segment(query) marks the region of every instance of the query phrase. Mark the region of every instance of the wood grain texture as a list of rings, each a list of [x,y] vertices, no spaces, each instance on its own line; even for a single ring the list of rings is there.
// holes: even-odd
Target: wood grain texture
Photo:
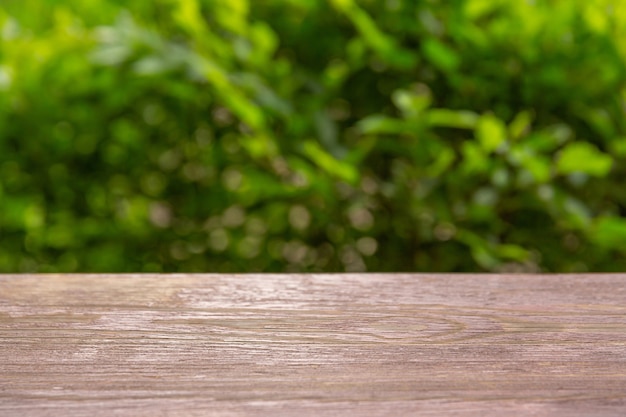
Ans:
[[[415,415],[484,416],[521,415],[544,416],[626,416],[626,275],[441,275],[387,274],[290,275],[180,275],[0,275],[0,416],[300,416],[327,415],[384,416]]]

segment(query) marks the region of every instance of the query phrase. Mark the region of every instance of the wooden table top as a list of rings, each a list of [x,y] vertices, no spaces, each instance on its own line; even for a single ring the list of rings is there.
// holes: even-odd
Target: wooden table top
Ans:
[[[224,275],[211,274],[133,275],[0,275],[0,416],[316,416],[320,415],[381,416],[425,415],[450,416],[626,416],[626,275],[468,275],[406,274]]]

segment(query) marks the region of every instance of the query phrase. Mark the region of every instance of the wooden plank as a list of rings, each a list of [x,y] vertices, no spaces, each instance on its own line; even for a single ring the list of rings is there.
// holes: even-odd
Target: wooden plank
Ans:
[[[626,416],[626,275],[457,275],[373,274],[299,275],[179,275],[0,275],[0,416],[114,416],[401,415],[499,416],[508,414],[542,416]]]

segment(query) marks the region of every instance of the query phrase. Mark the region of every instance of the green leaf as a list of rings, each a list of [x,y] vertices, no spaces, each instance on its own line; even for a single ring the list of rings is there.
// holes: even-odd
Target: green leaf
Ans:
[[[255,158],[260,158],[270,156],[274,156],[277,152],[277,147],[273,137],[263,133],[240,137],[240,142],[245,149],[249,152],[249,154]]]
[[[436,67],[444,71],[456,71],[460,65],[461,60],[457,52],[452,49],[440,41],[434,38],[430,38],[425,41],[423,45],[423,51],[428,60]]]
[[[520,138],[528,133],[532,120],[532,116],[531,112],[524,111],[517,114],[513,121],[509,124],[509,133],[512,139],[516,139]]]
[[[279,42],[278,36],[276,34],[268,24],[264,22],[257,22],[252,26],[250,27],[251,37],[257,49],[256,53],[265,56],[271,56],[278,46]]]
[[[543,156],[536,156],[533,158],[528,158],[522,162],[523,166],[532,174],[537,183],[543,183],[549,181],[551,176],[551,173],[549,161]]]
[[[389,64],[399,68],[408,69],[414,67],[417,62],[417,57],[410,50],[400,47],[396,39],[381,30],[374,19],[362,8],[354,0],[331,0],[335,7],[346,15],[359,32],[363,41],[383,59]]]
[[[319,167],[330,174],[335,176],[351,184],[355,184],[358,179],[359,174],[356,168],[349,163],[337,159],[328,153],[316,142],[312,140],[307,140],[303,146],[303,152]]]
[[[497,252],[500,257],[503,258],[521,262],[528,260],[530,253],[529,251],[518,245],[512,244],[502,244],[497,246]]]
[[[393,134],[408,133],[415,130],[413,124],[406,121],[380,115],[371,115],[358,122],[357,126],[360,131],[365,134]]]
[[[500,145],[504,143],[507,137],[506,126],[500,119],[491,114],[486,114],[481,116],[478,122],[475,134],[483,149],[487,152],[495,151]]]
[[[433,177],[437,177],[445,173],[451,166],[455,160],[456,156],[453,150],[447,147],[444,147],[439,151],[435,160],[427,169],[428,174]]]
[[[481,149],[479,145],[471,141],[465,141],[462,146],[462,152],[463,158],[461,168],[468,174],[485,173],[489,167],[489,159],[485,152]]]
[[[447,127],[465,129],[475,129],[479,117],[476,113],[468,111],[458,111],[446,109],[433,109],[428,111],[426,117],[427,123],[431,126]]]
[[[407,90],[400,89],[393,92],[392,96],[392,100],[396,107],[401,110],[405,117],[416,116],[429,107],[432,101],[430,91],[426,90],[421,91],[418,93]]]
[[[522,167],[532,174],[532,176],[537,183],[543,183],[549,181],[552,175],[551,166],[551,161],[546,156],[536,153],[528,146],[526,146],[526,142],[520,142],[506,155],[511,163]]]
[[[557,171],[562,174],[568,174],[576,172],[581,172],[592,176],[601,177],[605,177],[611,169],[613,162],[611,156],[600,151],[592,144],[584,142],[575,142],[568,145],[560,152],[557,163]]]
[[[611,217],[605,217],[597,218],[591,235],[592,240],[597,244],[605,248],[626,250],[626,220],[621,218]]]
[[[624,136],[620,137],[614,138],[610,145],[611,152],[615,155],[622,157],[626,157],[626,136]]]

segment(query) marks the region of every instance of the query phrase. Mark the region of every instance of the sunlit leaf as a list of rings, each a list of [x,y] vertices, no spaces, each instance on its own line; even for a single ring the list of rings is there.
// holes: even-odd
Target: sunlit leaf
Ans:
[[[410,117],[417,115],[430,106],[432,99],[429,92],[425,91],[421,92],[421,94],[407,90],[395,90],[392,95],[392,99],[395,105],[402,111],[405,116]]]
[[[479,121],[479,117],[476,113],[469,111],[457,111],[445,109],[432,109],[427,112],[426,119],[428,124],[432,126],[448,127],[466,129],[474,129]]]
[[[304,153],[323,170],[349,183],[355,183],[358,178],[358,172],[355,167],[348,163],[336,159],[328,153],[317,143],[311,140],[309,140],[304,143],[303,148]]]
[[[476,137],[484,150],[487,152],[495,151],[507,138],[506,126],[500,119],[490,114],[486,114],[481,116],[477,123],[476,132]]]
[[[590,143],[584,142],[575,142],[566,146],[559,154],[557,161],[557,169],[559,173],[566,174],[577,172],[585,173],[592,176],[603,177],[607,175],[611,169],[613,162],[612,158],[608,155],[600,151]]]

